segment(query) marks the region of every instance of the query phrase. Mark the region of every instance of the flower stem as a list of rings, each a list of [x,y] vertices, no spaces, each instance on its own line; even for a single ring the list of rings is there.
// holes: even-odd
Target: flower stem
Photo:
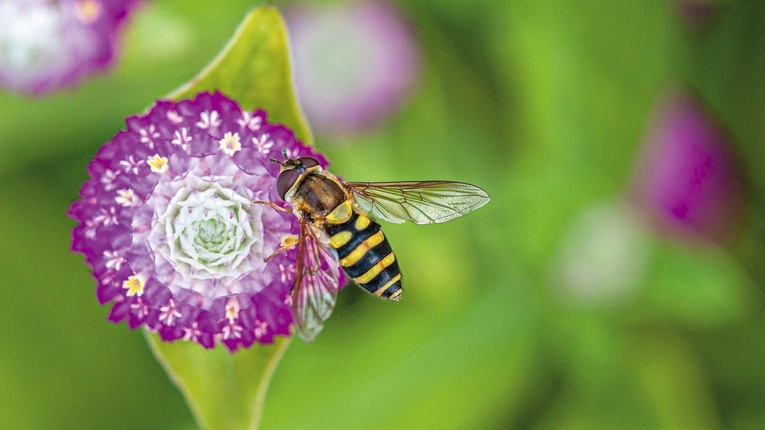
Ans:
[[[221,346],[211,350],[206,350],[191,342],[179,341],[170,343],[161,341],[158,335],[146,331],[145,336],[153,353],[171,379],[182,393],[197,423],[202,429],[211,430],[257,429],[261,418],[268,386],[278,364],[290,343],[290,339],[276,337],[272,345],[263,345],[257,344],[232,354]]]
[[[263,377],[259,385],[253,409],[253,416],[250,423],[250,430],[256,430],[259,426],[262,416],[265,399],[271,379],[280,361],[290,344],[291,338],[284,339],[280,338],[277,350],[268,363],[264,372]]]

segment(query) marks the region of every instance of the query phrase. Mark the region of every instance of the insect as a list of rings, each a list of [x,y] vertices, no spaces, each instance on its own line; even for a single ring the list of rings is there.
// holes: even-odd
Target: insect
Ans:
[[[270,159],[281,166],[277,182],[277,192],[284,201],[291,204],[292,209],[286,209],[271,202],[253,201],[280,210],[294,213],[300,219],[300,234],[296,242],[287,243],[274,254],[298,245],[298,254],[292,293],[292,303],[297,333],[302,340],[309,342],[315,339],[334,308],[340,281],[322,266],[323,257],[335,259],[354,282],[370,293],[389,300],[399,300],[402,292],[401,273],[394,253],[379,224],[366,215],[396,223],[409,221],[419,224],[442,223],[459,217],[486,204],[489,200],[488,194],[479,187],[465,183],[445,181],[397,182],[343,182],[320,166],[316,159],[309,157],[290,158],[283,148],[284,161]]]

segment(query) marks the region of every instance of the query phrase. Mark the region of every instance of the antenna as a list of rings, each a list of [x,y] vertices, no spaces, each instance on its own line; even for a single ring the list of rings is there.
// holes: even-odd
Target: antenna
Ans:
[[[281,152],[285,159],[289,159],[286,148],[282,148]],[[284,165],[284,162],[281,162],[273,158],[268,159],[272,162],[282,165]]]

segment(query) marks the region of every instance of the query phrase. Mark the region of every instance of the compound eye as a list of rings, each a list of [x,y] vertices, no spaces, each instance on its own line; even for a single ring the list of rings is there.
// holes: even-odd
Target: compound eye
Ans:
[[[298,179],[300,175],[295,169],[291,169],[289,170],[285,170],[280,173],[277,180],[277,191],[282,200],[285,200],[285,195]]]
[[[302,163],[305,168],[310,168],[319,165],[319,162],[315,159],[311,157],[301,157],[297,159]]]

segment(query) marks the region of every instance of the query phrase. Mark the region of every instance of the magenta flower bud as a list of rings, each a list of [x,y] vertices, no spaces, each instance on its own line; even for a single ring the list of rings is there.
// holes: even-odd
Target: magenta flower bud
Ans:
[[[118,31],[137,1],[133,0],[0,0],[0,85],[12,91],[39,94],[73,84],[97,71],[106,69],[111,63],[115,55]]]
[[[723,240],[729,237],[738,220],[742,205],[743,183],[736,166],[730,145],[715,122],[690,95],[683,94],[669,97],[662,102],[651,125],[637,168],[634,188],[638,205],[652,216],[660,225],[676,233],[694,232],[703,236],[719,240]]]
[[[113,302],[110,321],[127,321],[131,329],[143,325],[166,341],[185,339],[212,348],[219,341],[231,350],[257,343],[271,343],[275,335],[289,336],[292,319],[289,293],[294,280],[296,249],[280,252],[265,262],[278,248],[299,235],[298,217],[260,204],[252,204],[253,200],[280,202],[275,187],[280,165],[268,161],[270,157],[280,157],[281,148],[291,157],[304,156],[314,157],[326,168],[327,158],[296,141],[292,131],[283,126],[268,123],[265,112],[242,111],[236,103],[221,94],[200,94],[194,99],[177,102],[159,101],[144,115],[127,118],[127,128],[102,147],[88,169],[90,177],[81,190],[81,199],[72,205],[68,214],[79,222],[73,232],[73,250],[84,254],[97,282],[96,296],[101,303]],[[341,272],[335,261],[326,261],[326,269]]]
[[[412,29],[392,4],[374,1],[364,1],[320,6],[295,5],[286,11],[295,62],[295,76],[298,95],[307,118],[318,133],[339,135],[356,133],[374,127],[397,110],[413,89],[419,72],[420,54]]]

